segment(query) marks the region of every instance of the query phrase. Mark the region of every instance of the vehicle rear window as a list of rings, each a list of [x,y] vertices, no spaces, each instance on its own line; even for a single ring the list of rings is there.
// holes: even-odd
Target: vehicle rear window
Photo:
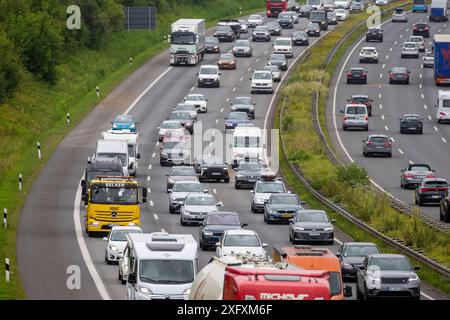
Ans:
[[[411,121],[418,121],[421,119],[417,116],[406,116],[405,115],[404,120]]]
[[[444,181],[428,181],[424,183],[425,186],[430,187],[437,187],[441,188],[442,187],[448,187],[448,183]]]
[[[348,107],[346,113],[349,114],[366,114],[367,110],[365,107],[359,106],[357,107]]]
[[[411,166],[409,170],[412,171],[431,171],[430,167],[426,166]]]
[[[385,137],[371,137],[370,140],[371,142],[378,143],[384,143],[388,141],[389,140]]]
[[[364,72],[364,70],[360,69],[353,69],[350,71],[354,74],[360,74]]]
[[[446,99],[443,99],[445,100],[442,100],[442,107],[446,108],[450,108],[450,100]]]

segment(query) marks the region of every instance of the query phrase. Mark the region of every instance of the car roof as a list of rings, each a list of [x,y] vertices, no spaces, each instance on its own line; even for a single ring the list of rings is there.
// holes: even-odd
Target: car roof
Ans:
[[[373,258],[382,258],[386,259],[391,258],[407,258],[404,255],[398,254],[378,253],[380,254],[370,254],[369,256]]]
[[[197,93],[193,93],[195,94],[188,94],[187,97],[192,96],[196,96],[205,97],[205,95],[203,94]]]
[[[356,98],[369,98],[368,95],[363,95],[357,94],[359,95],[354,95],[350,96],[353,98],[351,99]]]
[[[377,245],[373,243],[369,242],[345,242],[344,244],[347,246],[374,246],[376,247]]]
[[[244,235],[256,235],[257,233],[255,231],[247,229],[231,229],[224,231],[228,234],[235,235],[237,234],[238,236],[239,234]]]
[[[364,104],[346,104],[346,109],[349,108],[361,107],[365,107],[367,110],[367,106]]]

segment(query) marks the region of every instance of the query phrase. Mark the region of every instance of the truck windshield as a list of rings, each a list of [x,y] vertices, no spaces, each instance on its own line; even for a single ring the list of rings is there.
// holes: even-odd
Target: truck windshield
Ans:
[[[192,283],[194,279],[194,266],[193,261],[185,260],[141,260],[139,264],[139,280],[146,283],[163,284],[179,284]]]
[[[258,238],[254,235],[241,235],[237,234],[235,235],[229,235],[225,238],[224,242],[224,246],[239,247],[259,247],[260,245]]]
[[[196,38],[195,34],[187,32],[182,32],[184,33],[172,33],[171,38],[171,43],[174,44],[179,44],[184,45],[182,44],[191,45],[195,44]]]
[[[127,154],[125,153],[98,153],[97,156],[99,157],[110,158],[117,158],[121,162],[122,166],[127,166]]]
[[[137,204],[138,197],[137,196],[138,189],[135,187],[115,187],[97,186],[93,186],[91,192],[91,202],[99,204]]]

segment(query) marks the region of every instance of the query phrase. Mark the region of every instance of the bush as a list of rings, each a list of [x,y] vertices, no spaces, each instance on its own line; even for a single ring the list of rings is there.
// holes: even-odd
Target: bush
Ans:
[[[13,90],[17,87],[19,80],[19,74],[20,66],[18,61],[17,54],[11,41],[8,40],[4,32],[0,30],[0,79],[2,79],[0,82],[0,102],[2,102],[4,98],[10,95]]]
[[[337,180],[346,184],[352,187],[366,186],[369,184],[369,180],[366,169],[360,166],[353,162],[350,166],[344,167],[340,167],[337,169],[336,176]]]

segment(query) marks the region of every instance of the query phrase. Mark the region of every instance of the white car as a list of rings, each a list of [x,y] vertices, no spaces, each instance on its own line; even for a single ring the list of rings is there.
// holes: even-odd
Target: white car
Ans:
[[[198,78],[198,87],[212,86],[213,87],[220,87],[220,77],[221,73],[217,65],[202,65],[200,68],[198,74],[197,72]]]
[[[419,48],[415,42],[405,42],[402,47],[401,52],[401,58],[410,57],[419,58]]]
[[[383,5],[387,5],[389,2],[389,0],[375,0],[375,5],[379,5],[377,6]]]
[[[254,28],[263,24],[263,19],[261,15],[250,15],[247,20],[247,26],[250,28]]]
[[[350,1],[344,0],[338,0],[334,2],[334,8],[339,9],[348,9],[350,6]]]
[[[184,103],[186,104],[190,104],[195,105],[196,109],[198,113],[206,113],[207,111],[207,104],[208,100],[205,95],[201,94],[188,94],[184,99]]]
[[[183,129],[183,127],[179,120],[167,120],[162,122],[161,126],[157,128],[158,130],[159,142],[163,141],[164,137],[168,131],[178,129]]]
[[[426,68],[433,68],[434,64],[434,56],[433,52],[429,51],[428,52],[427,51],[423,57],[423,67]]]
[[[378,50],[374,47],[363,47],[360,52],[359,57],[359,63],[368,62],[378,63],[379,55],[379,54]]]
[[[418,45],[419,51],[420,52],[425,52],[425,44],[423,36],[410,36],[409,41],[410,42],[414,42]]]
[[[348,19],[349,14],[348,10],[340,8],[338,9],[336,9],[332,12],[334,12],[336,16],[338,21],[344,21]]]
[[[251,230],[243,229],[232,229],[230,230],[225,230],[225,231],[220,241],[216,245],[216,255],[219,257],[230,255],[241,254],[251,254],[264,259],[268,258],[267,253],[265,249],[268,245],[266,243],[262,243],[258,235],[255,231]]]
[[[293,58],[292,39],[290,38],[285,37],[287,38],[279,38],[275,39],[273,46],[273,53],[278,54],[283,54],[288,58]]]
[[[128,274],[128,270],[129,262],[128,255],[127,250],[128,252],[128,246],[126,246],[124,250],[124,252],[123,257],[120,258],[118,264],[118,279],[124,286],[127,282]]]
[[[273,94],[273,79],[272,72],[269,70],[255,70],[251,78],[251,93],[262,92]]]
[[[107,243],[105,250],[105,262],[108,264],[119,262],[119,259],[123,257],[124,250],[127,244],[126,237],[127,233],[142,233],[142,231],[139,227],[135,226],[114,226],[111,230],[108,236],[102,239]]]

